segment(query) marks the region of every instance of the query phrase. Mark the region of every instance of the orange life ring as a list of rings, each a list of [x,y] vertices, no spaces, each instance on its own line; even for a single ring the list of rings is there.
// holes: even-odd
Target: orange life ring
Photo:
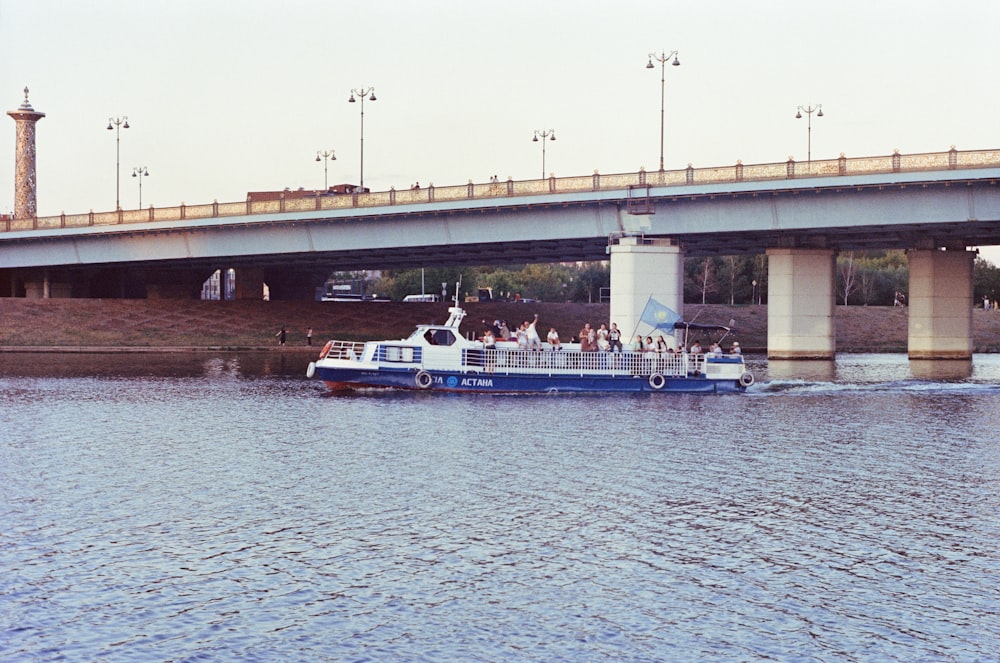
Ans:
[[[333,341],[328,341],[321,351],[319,355],[319,359],[324,359],[329,351],[333,348]]]

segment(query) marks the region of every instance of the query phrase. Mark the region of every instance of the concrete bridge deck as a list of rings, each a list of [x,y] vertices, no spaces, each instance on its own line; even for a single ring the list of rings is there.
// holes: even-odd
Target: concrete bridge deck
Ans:
[[[182,265],[215,269],[221,261],[232,267],[277,265],[342,270],[606,259],[609,238],[629,232],[681,240],[688,255],[761,253],[772,247],[797,246],[851,250],[1000,244],[1000,150],[941,153],[747,165],[546,179],[334,195],[318,191],[314,197],[207,204],[7,220],[0,224],[0,268],[123,263],[152,266]]]

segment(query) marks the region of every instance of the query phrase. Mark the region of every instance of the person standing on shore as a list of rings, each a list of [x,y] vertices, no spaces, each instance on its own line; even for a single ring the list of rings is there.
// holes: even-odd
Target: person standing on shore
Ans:
[[[284,346],[286,341],[286,329],[283,325],[280,330],[275,336],[278,338],[278,342],[279,346]]]
[[[312,344],[313,329],[311,327],[307,329],[306,336],[306,341],[308,346],[311,346]]]

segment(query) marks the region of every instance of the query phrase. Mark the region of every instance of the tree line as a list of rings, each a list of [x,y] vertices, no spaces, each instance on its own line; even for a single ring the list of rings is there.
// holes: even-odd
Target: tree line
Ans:
[[[496,299],[527,298],[550,302],[596,303],[607,301],[610,285],[610,266],[608,261],[595,262],[517,265],[502,267],[480,266],[382,271],[372,284],[372,291],[397,301],[409,294],[442,294],[445,289],[447,298],[453,297],[455,282],[461,281],[461,296],[476,295],[478,288],[490,287]],[[760,255],[687,257],[684,266],[684,301],[689,303],[740,305],[767,303],[768,279],[767,255]],[[900,250],[844,252],[836,260],[837,301],[838,305],[891,306],[896,302],[907,303],[909,274],[906,253]],[[973,294],[976,303],[987,296],[992,300],[1000,299],[1000,268],[977,256],[974,263]],[[332,278],[358,278],[358,274],[337,273]]]

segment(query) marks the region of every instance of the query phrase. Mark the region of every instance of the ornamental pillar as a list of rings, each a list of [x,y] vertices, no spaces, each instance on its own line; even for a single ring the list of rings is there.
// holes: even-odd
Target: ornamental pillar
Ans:
[[[35,123],[46,115],[34,110],[28,100],[28,88],[24,87],[24,101],[18,109],[6,113],[16,121],[15,181],[15,196],[14,219],[27,219],[37,217]]]

